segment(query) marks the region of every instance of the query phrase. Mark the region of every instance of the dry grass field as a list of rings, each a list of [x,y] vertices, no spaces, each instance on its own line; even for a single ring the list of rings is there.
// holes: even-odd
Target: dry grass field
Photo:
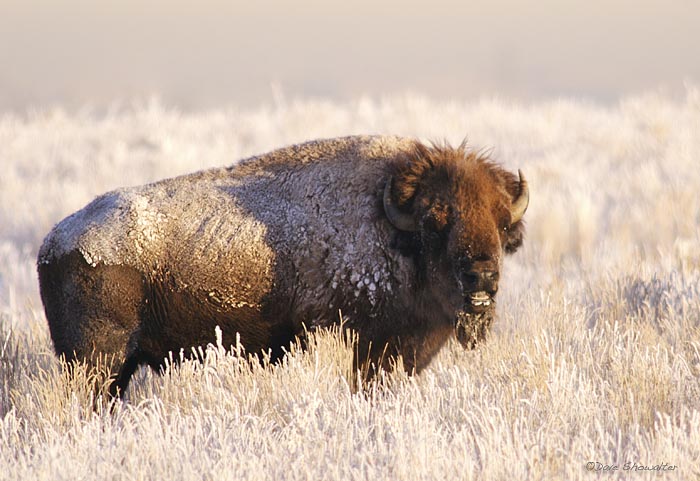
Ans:
[[[604,107],[571,99],[520,105],[493,98],[471,103],[439,102],[415,95],[340,103],[278,99],[277,104],[251,109],[181,113],[155,101],[71,112],[49,109],[0,116],[0,479],[22,480],[201,480],[483,479],[487,480],[700,479],[700,90],[689,88],[684,99],[650,93]],[[80,368],[70,379],[54,356],[37,288],[35,256],[42,239],[54,224],[104,191],[219,165],[294,142],[355,133],[391,133],[458,143],[466,135],[473,148],[485,148],[510,169],[522,168],[531,184],[525,247],[506,260],[496,326],[488,341],[469,353],[451,341],[424,374],[414,378],[393,374],[357,393],[351,388],[351,353],[340,332],[317,335],[307,352],[292,352],[280,366],[252,365],[218,345],[202,349],[203,362],[186,362],[159,375],[146,369],[138,372],[124,404],[93,410],[89,389],[92,373]]]

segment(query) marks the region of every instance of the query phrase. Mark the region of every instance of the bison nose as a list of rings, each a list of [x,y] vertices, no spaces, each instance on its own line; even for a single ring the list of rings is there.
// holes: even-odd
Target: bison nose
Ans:
[[[498,288],[499,273],[494,270],[471,270],[463,274],[462,279],[464,289],[469,292],[484,291],[491,293],[495,293]]]

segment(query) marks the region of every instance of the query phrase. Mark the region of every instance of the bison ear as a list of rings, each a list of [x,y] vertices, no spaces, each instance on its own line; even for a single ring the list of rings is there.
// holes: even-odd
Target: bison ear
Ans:
[[[514,253],[522,245],[525,233],[525,225],[522,219],[529,202],[529,190],[528,185],[521,171],[518,172],[518,177],[507,171],[500,171],[500,177],[505,186],[507,193],[511,196],[512,208],[511,214],[516,220],[507,228],[504,248],[507,253]]]
[[[525,226],[523,221],[521,220],[510,226],[507,230],[505,244],[504,248],[506,253],[510,254],[516,252],[518,248],[522,245],[524,239],[525,231]]]

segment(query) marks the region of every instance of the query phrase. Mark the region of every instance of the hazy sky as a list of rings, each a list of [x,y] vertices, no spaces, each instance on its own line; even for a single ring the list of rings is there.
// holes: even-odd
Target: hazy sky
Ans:
[[[622,95],[662,87],[674,92],[683,90],[684,81],[700,84],[700,0],[564,0],[414,1],[346,0],[342,2],[307,0],[303,1],[129,0],[111,1],[51,0],[0,0],[0,110],[50,104],[77,105],[158,94],[168,103],[191,109],[230,105],[248,106],[272,99],[272,85],[278,85],[286,96],[345,98],[408,91],[422,92],[436,98],[470,98],[492,94],[528,100],[556,96],[573,96],[608,102]]]

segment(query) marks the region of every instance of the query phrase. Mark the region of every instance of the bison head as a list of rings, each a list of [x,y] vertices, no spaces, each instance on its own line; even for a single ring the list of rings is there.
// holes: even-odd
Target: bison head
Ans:
[[[415,150],[395,163],[384,189],[383,206],[388,219],[398,231],[397,243],[406,252],[414,256],[420,284],[429,299],[424,309],[437,309],[454,322],[456,336],[464,347],[470,348],[485,335],[493,317],[503,254],[514,252],[522,243],[524,233],[523,216],[529,203],[529,192],[526,180],[520,171],[518,178],[488,160],[485,156],[467,151],[464,144],[455,149],[445,146],[416,144]],[[438,311],[426,315],[437,315]]]

